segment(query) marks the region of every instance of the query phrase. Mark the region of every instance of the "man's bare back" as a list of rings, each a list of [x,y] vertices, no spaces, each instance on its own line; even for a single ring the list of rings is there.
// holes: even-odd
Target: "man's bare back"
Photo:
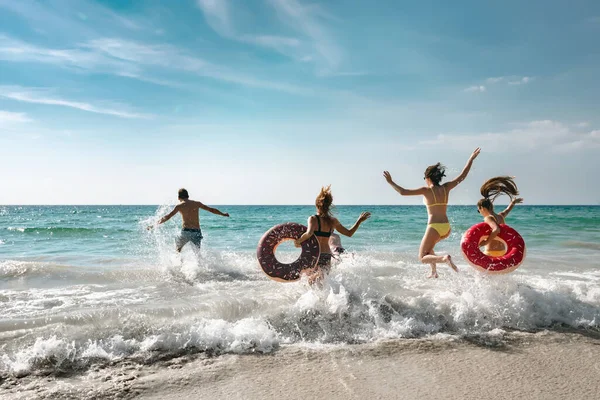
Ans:
[[[182,217],[182,228],[200,229],[199,214],[199,210],[202,208],[206,208],[202,203],[191,200],[186,200],[181,203],[175,207],[176,211],[180,213]]]

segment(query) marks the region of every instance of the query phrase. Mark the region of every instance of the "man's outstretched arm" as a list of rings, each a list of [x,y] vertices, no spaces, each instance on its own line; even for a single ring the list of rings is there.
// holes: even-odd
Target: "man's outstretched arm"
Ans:
[[[175,215],[176,215],[179,210],[179,206],[175,206],[173,210],[171,212],[159,219],[156,225],[159,225],[167,221],[173,217]],[[155,226],[151,225],[146,229],[151,229]]]
[[[207,206],[200,202],[195,202],[197,203],[199,208],[212,213],[218,215],[226,217],[230,217],[228,213],[224,213],[219,210],[218,209]]]

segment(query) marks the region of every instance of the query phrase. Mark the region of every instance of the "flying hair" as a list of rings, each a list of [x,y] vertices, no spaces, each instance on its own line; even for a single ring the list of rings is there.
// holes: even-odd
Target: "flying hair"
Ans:
[[[503,194],[509,196],[511,200],[518,196],[519,192],[513,177],[505,176],[498,177],[495,177],[488,180],[481,186],[480,192],[483,197],[478,203],[478,207],[485,208],[489,210],[493,210],[493,203],[497,197]]]
[[[322,187],[320,192],[316,199],[315,204],[319,216],[328,222],[330,222],[333,217],[331,210],[333,201],[333,198],[331,192],[331,185],[325,186],[327,187]]]
[[[429,178],[435,185],[439,185],[443,177],[445,177],[445,166],[438,162],[437,164],[429,166],[426,170],[425,173],[425,178]]]

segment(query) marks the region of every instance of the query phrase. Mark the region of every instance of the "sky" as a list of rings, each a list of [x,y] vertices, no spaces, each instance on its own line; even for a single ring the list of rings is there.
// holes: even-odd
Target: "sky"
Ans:
[[[382,178],[382,170],[389,170],[397,183],[409,188],[422,186],[424,168],[439,161],[446,165],[449,178],[458,175],[475,147],[483,148],[467,180],[452,192],[450,204],[474,204],[479,198],[479,186],[495,175],[513,175],[527,204],[600,204],[600,187],[597,183],[600,156],[600,1],[424,1],[182,0],[178,1],[76,0],[0,0],[0,204],[162,204],[175,201],[178,187],[186,187],[192,197],[208,204],[312,204],[321,186],[331,184],[336,204],[420,204],[420,198],[399,197]]]

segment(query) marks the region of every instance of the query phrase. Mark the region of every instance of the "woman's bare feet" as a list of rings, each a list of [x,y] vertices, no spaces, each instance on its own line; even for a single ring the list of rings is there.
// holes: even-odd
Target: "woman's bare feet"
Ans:
[[[455,272],[459,272],[457,267],[453,262],[450,255],[446,255],[445,257],[444,255],[444,260]]]
[[[430,264],[431,268],[431,274],[427,277],[430,278],[438,278],[437,269],[437,265],[435,263],[431,263],[433,264]]]

